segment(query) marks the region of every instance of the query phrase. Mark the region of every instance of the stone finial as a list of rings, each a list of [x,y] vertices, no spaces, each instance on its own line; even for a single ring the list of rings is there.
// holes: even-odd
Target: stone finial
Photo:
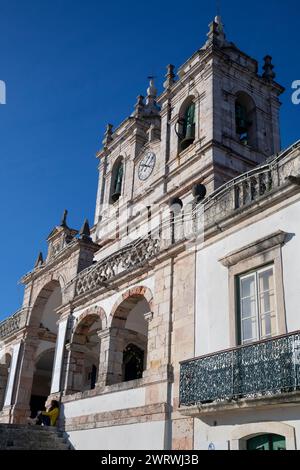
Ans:
[[[174,72],[175,66],[171,64],[170,63],[167,67],[167,74],[165,75],[166,79],[166,80],[164,83],[164,87],[165,89],[169,89],[175,82],[175,74]]]
[[[264,64],[263,68],[264,72],[263,74],[263,78],[271,82],[275,79],[276,75],[274,71],[273,72],[274,66],[272,63],[272,57],[269,55],[268,55],[264,57]]]
[[[152,76],[148,77],[150,81],[149,86],[147,89],[146,106],[148,107],[152,107],[156,105],[157,90],[154,83],[154,77],[150,77]]]
[[[216,16],[213,22],[209,24],[209,31],[207,35],[208,37],[207,46],[211,44],[219,46],[222,46],[226,41],[223,22],[220,16]]]
[[[84,222],[84,223],[81,229],[80,230],[79,235],[81,240],[87,241],[91,241],[90,233],[90,229],[88,220],[86,218]]]
[[[134,115],[136,116],[140,116],[141,115],[143,111],[145,106],[144,101],[144,96],[140,95],[137,97],[137,101],[135,105],[135,111]]]
[[[40,252],[35,263],[34,268],[36,268],[42,265],[43,265],[44,261],[43,259],[43,255],[42,252]]]
[[[67,222],[68,210],[65,209],[62,217],[61,224],[60,223],[61,227],[67,227]]]
[[[151,77],[148,77],[150,81],[149,86],[147,90],[146,103],[144,109],[144,116],[150,116],[157,115],[159,111],[159,108],[156,102],[157,94],[157,90],[154,83],[154,77],[150,76]]]
[[[154,81],[155,77],[153,76],[149,76],[148,78],[150,82],[149,81],[149,86],[147,89],[147,99],[146,103],[147,105],[150,98],[151,100],[151,98],[155,100],[157,96],[157,90],[155,86]]]
[[[104,140],[102,142],[104,146],[105,147],[106,147],[110,144],[113,139],[112,134],[113,136],[113,125],[111,124],[107,124],[106,129],[104,136]]]

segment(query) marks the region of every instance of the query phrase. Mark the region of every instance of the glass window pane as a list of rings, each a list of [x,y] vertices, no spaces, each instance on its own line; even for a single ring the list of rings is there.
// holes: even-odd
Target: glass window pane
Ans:
[[[256,301],[255,297],[252,298],[248,297],[250,298],[245,298],[241,300],[241,317],[243,318],[247,318],[251,317],[256,316]]]
[[[249,297],[253,297],[255,294],[255,276],[254,274],[245,278],[241,278],[241,283],[240,281],[241,287],[241,298]]]
[[[257,334],[257,325],[256,318],[251,318],[242,321],[242,343],[248,342],[255,341],[258,339]]]
[[[274,277],[273,266],[268,269],[258,273],[259,299],[260,326],[261,330],[261,339],[268,337],[273,336],[277,334],[277,321],[275,311],[275,302],[274,281]]]
[[[269,312],[274,312],[275,308],[275,298],[274,291],[270,291],[268,292],[264,292],[264,293],[260,295],[260,311],[261,315],[263,315]]]
[[[272,267],[269,269],[259,273],[259,291],[262,292],[268,291],[274,289],[273,269]]]
[[[261,338],[263,339],[277,334],[277,322],[276,315],[273,315],[267,314],[262,317],[261,318]]]

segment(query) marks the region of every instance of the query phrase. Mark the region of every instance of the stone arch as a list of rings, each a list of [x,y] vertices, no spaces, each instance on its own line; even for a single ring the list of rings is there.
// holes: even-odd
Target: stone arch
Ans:
[[[52,279],[46,282],[40,290],[39,290],[32,307],[31,313],[29,319],[29,326],[40,326],[44,310],[48,301],[55,290],[60,290],[61,302],[62,304],[62,287],[60,281],[57,279],[50,278]]]
[[[95,388],[99,373],[100,351],[100,343],[99,332],[106,328],[107,323],[106,314],[102,307],[96,306],[87,309],[77,318],[72,329],[71,340],[66,347],[68,351],[66,386],[67,393],[81,392]]]
[[[6,352],[7,353],[4,353],[0,360],[0,410],[2,410],[4,404],[6,392],[8,381],[10,369],[11,364],[12,356],[10,353]]]
[[[153,296],[151,290],[144,286],[136,286],[127,290],[115,303],[112,309],[110,317],[110,339],[108,355],[108,362],[107,385],[122,382],[129,380],[133,380],[142,378],[144,372],[147,368],[148,336],[148,328],[149,320],[152,315],[153,301]],[[135,355],[132,360],[136,359],[136,375],[126,373],[125,361],[128,359],[128,346],[131,345],[131,352],[135,349],[140,351],[139,357]],[[143,355],[143,366],[141,371],[140,364]],[[135,369],[133,362],[131,361],[132,370]]]
[[[86,319],[88,323],[94,319],[92,318],[97,319],[101,321],[101,329],[105,329],[107,326],[107,317],[105,312],[103,308],[99,306],[94,306],[88,308],[81,313],[76,319],[74,323],[72,334],[72,337],[75,331],[79,324],[84,323],[85,318]]]
[[[285,423],[279,422],[261,422],[257,423],[249,423],[237,426],[231,433],[231,450],[246,450],[247,440],[260,435],[268,434],[272,434],[279,435],[285,437],[286,441],[286,450],[296,450],[296,442],[295,431],[294,427]]]
[[[136,286],[129,289],[124,293],[122,295],[114,304],[110,314],[110,323],[112,324],[115,318],[114,326],[118,326],[117,324],[119,319],[121,322],[121,327],[126,316],[126,314],[129,308],[133,306],[138,298],[145,298],[149,305],[149,311],[153,311],[153,296],[152,292],[148,287],[144,286]]]
[[[35,363],[38,363],[43,356],[50,352],[56,353],[55,352],[55,348],[54,346],[49,348],[48,348],[42,351],[38,354],[36,355],[35,359]]]

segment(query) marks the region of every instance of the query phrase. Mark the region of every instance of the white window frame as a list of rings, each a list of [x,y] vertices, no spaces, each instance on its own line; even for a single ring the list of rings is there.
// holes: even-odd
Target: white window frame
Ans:
[[[257,341],[262,341],[273,337],[278,335],[279,330],[278,319],[278,313],[276,296],[275,271],[275,264],[270,264],[259,269],[255,269],[250,272],[238,275],[238,307],[237,311],[239,318],[238,317],[239,329],[239,337],[241,345],[245,345],[250,344]],[[267,313],[261,314],[260,296],[266,291],[260,292],[259,289],[259,282],[258,284],[259,275],[264,272],[268,271],[272,268],[273,276],[273,285],[274,307],[274,313],[276,325],[276,331],[275,331],[268,335],[263,336],[261,325],[262,319]],[[245,340],[243,337],[243,330],[242,326],[244,320],[254,318],[254,315],[242,319],[242,299],[241,295],[242,289],[242,281],[254,276],[255,282],[255,306],[256,328],[256,338],[248,339]]]

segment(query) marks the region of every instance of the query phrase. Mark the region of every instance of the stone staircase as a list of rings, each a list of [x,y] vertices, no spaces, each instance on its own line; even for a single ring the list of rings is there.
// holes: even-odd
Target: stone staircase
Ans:
[[[54,427],[24,425],[6,424],[0,424],[0,450],[70,450],[71,446],[70,445],[63,436],[63,433],[58,430]]]

